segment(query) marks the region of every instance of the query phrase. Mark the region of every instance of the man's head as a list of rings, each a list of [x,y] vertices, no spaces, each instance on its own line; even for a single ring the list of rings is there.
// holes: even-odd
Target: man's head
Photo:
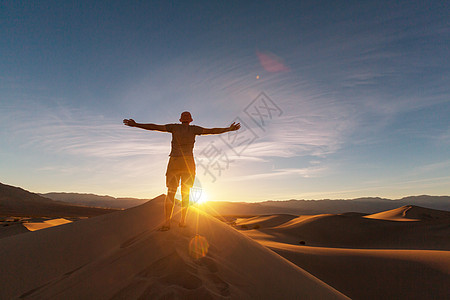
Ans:
[[[193,121],[192,117],[190,113],[191,112],[186,111],[182,113],[180,118],[179,121],[183,123],[189,123]]]

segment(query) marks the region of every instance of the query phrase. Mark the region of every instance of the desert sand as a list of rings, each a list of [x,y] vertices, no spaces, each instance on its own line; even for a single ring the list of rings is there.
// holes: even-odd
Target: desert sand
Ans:
[[[400,208],[367,216],[359,214],[297,216],[289,215],[271,215],[236,219],[236,229],[276,252],[323,281],[353,299],[450,299],[450,212],[433,210],[414,206],[405,206]]]
[[[222,222],[194,208],[190,209],[186,228],[179,228],[174,221],[170,231],[162,232],[157,230],[163,222],[163,195],[140,206],[41,230],[3,238],[0,244],[0,281],[2,285],[0,299],[20,298],[33,299],[347,299],[342,293],[285,259]]]
[[[177,226],[178,212],[176,207],[172,228],[165,232],[157,231],[163,222],[164,194],[140,206],[74,222],[62,218],[29,224],[31,229],[42,229],[3,238],[0,244],[0,254],[1,280],[0,299],[22,298],[35,299],[349,299],[450,299],[450,212],[409,205],[369,215],[358,213],[308,215],[278,214],[215,218],[194,207],[189,210],[186,229]]]

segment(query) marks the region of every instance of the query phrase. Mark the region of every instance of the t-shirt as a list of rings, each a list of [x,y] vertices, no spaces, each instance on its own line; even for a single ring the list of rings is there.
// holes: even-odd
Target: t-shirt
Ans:
[[[198,126],[194,125],[176,124],[165,124],[167,131],[172,133],[171,150],[170,155],[171,157],[188,156],[193,156],[193,149],[195,141],[195,136],[203,134],[203,127]]]

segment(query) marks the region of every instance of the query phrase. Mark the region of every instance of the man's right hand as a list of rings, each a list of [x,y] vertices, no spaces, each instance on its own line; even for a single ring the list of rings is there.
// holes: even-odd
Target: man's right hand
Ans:
[[[136,126],[136,122],[132,119],[124,119],[123,122],[123,124],[131,127],[135,127]]]

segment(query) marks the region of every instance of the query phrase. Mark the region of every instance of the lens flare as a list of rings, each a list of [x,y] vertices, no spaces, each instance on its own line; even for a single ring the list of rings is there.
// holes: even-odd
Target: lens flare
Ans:
[[[260,62],[260,63],[265,70],[269,72],[281,72],[288,71],[289,69],[284,63],[282,59],[274,54],[269,52],[261,52],[257,51],[256,54]]]
[[[195,259],[198,259],[203,257],[207,255],[209,247],[209,244],[206,238],[197,234],[197,235],[192,238],[189,244],[189,255]]]

